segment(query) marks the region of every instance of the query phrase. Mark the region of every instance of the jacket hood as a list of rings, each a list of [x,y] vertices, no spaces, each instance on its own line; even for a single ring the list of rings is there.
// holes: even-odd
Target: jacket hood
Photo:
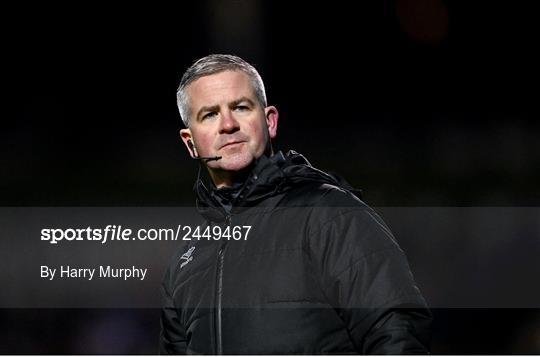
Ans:
[[[237,212],[245,208],[250,207],[265,199],[282,193],[298,185],[315,182],[323,184],[331,184],[352,191],[358,195],[358,191],[354,190],[344,179],[334,173],[326,173],[313,167],[304,156],[290,149],[285,155],[280,151],[270,157],[264,155],[257,159],[252,170],[241,188],[237,197],[233,202],[232,212]],[[200,214],[212,221],[223,221],[228,214],[216,197],[216,188],[207,176],[203,177],[200,171],[194,187],[197,198],[197,208]]]

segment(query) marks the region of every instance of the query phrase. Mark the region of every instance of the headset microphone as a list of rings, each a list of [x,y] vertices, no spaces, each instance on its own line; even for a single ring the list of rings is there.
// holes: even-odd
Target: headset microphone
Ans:
[[[222,156],[206,157],[202,157],[196,156],[198,157],[192,157],[192,159],[197,160],[205,160],[207,161],[218,160],[222,158]]]
[[[192,159],[197,160],[205,160],[207,161],[218,160],[222,158],[221,156],[207,157],[201,157],[195,154],[194,146],[191,140],[188,140],[187,142],[189,147],[196,156],[192,157]]]

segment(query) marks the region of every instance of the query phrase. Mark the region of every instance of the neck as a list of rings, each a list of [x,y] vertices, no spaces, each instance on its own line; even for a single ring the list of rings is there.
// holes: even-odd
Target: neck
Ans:
[[[233,186],[235,183],[244,182],[249,173],[253,167],[253,163],[241,171],[212,170],[208,169],[209,174],[216,188],[229,187]]]

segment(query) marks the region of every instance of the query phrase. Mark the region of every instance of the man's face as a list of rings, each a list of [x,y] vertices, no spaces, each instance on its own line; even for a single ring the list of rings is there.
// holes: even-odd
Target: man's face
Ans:
[[[253,160],[261,156],[265,151],[270,139],[276,137],[278,113],[276,108],[271,106],[264,109],[258,101],[253,87],[247,74],[240,71],[228,71],[223,72],[199,78],[187,87],[187,94],[189,99],[190,117],[190,128],[180,130],[181,136],[192,156],[208,157],[221,156],[221,159],[208,161],[207,165],[211,172],[226,171],[233,173],[241,170],[250,165]],[[189,147],[188,140],[192,140],[194,151]]]

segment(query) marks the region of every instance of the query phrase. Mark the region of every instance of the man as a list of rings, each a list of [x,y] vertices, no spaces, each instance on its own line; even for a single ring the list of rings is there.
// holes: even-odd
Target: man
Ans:
[[[177,93],[179,110],[186,127],[179,133],[190,155],[205,165],[196,182],[197,208],[206,220],[200,231],[221,232],[242,227],[244,236],[238,240],[226,236],[192,239],[173,259],[164,277],[162,288],[163,302],[160,349],[162,353],[187,354],[312,354],[329,353],[418,354],[428,352],[429,331],[431,316],[410,272],[405,256],[382,220],[354,194],[346,182],[312,167],[303,156],[292,151],[286,154],[273,151],[271,141],[277,134],[278,110],[267,104],[262,79],[252,66],[238,57],[227,55],[210,55],[195,62],[184,74]]]

